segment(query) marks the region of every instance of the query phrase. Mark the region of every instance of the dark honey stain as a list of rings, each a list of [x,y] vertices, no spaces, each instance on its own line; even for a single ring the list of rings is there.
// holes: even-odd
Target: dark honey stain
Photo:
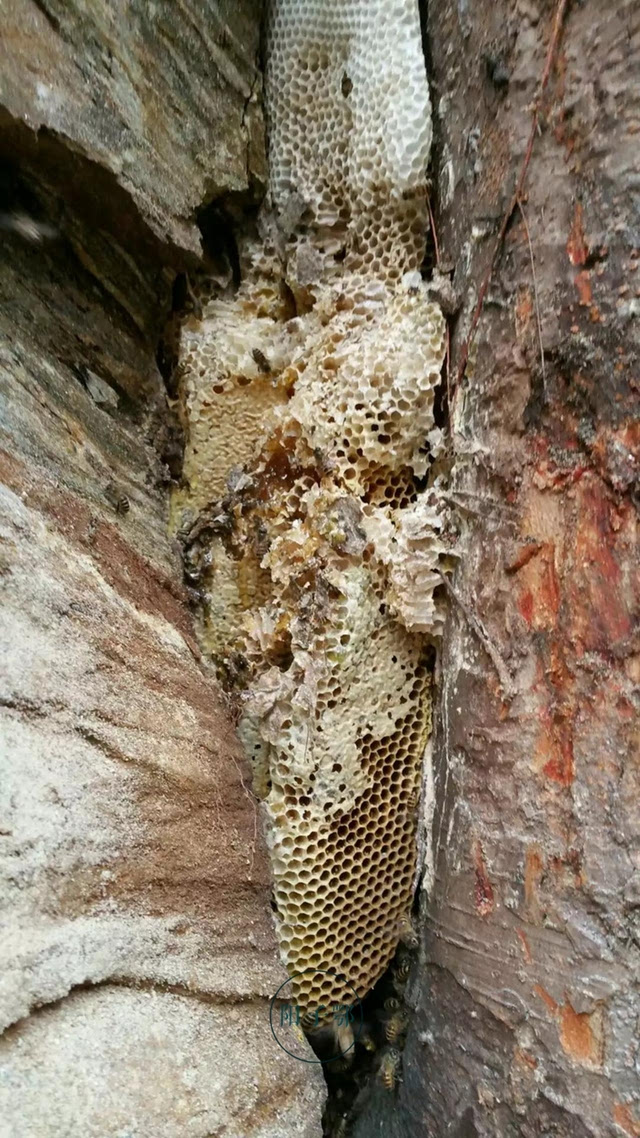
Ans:
[[[585,239],[583,217],[583,209],[580,202],[576,202],[574,210],[574,214],[570,231],[566,246],[569,259],[572,265],[576,266],[585,264],[589,254],[589,250]]]
[[[578,295],[578,302],[581,307],[590,307],[593,301],[591,281],[591,273],[587,270],[583,270],[576,275],[575,280],[575,285]]]
[[[571,785],[575,775],[573,744],[573,723],[564,723],[554,728],[552,743],[554,753],[544,766],[543,771],[548,778],[566,788]]]
[[[477,841],[475,847],[475,905],[480,916],[485,917],[492,913],[495,907],[494,891],[488,874],[481,843]]]
[[[521,596],[518,605],[521,614],[529,626],[531,625],[533,617],[533,595],[531,590],[526,590]]]

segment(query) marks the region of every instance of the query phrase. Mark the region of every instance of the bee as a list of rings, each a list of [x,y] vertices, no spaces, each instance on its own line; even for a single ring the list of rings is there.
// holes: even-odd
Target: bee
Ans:
[[[384,1029],[385,1038],[388,1043],[394,1043],[399,1037],[405,1033],[408,1023],[408,1017],[404,1011],[399,1011],[395,1013],[385,1022]]]
[[[391,1047],[386,1050],[383,1056],[378,1069],[377,1076],[378,1081],[386,1090],[390,1091],[394,1090],[399,1080],[399,1075],[401,1059],[400,1051],[396,1047]]]
[[[269,361],[265,354],[258,348],[253,348],[251,354],[254,361],[263,374],[270,374],[272,369]]]
[[[249,665],[245,656],[241,653],[237,651],[233,651],[219,659],[219,665],[221,673],[227,683],[231,685],[238,684],[246,687],[246,679]]]
[[[188,375],[192,368],[192,364],[187,360],[183,359],[178,361],[175,365],[171,377],[173,385],[177,388],[180,384]]]
[[[197,320],[202,320],[203,316],[203,306],[200,299],[197,295],[189,279],[188,274],[185,274],[185,282],[187,294],[191,303],[193,314]]]
[[[376,1050],[376,1044],[374,1036],[369,1027],[364,1026],[357,1037],[357,1043],[363,1047],[366,1051],[373,1052]]]
[[[313,451],[315,461],[317,466],[318,472],[321,476],[331,473],[335,467],[335,463],[331,457],[322,451],[321,447],[315,447]]]
[[[403,991],[406,985],[410,973],[411,965],[410,957],[402,957],[393,968],[393,985],[396,991]]]
[[[400,942],[405,948],[414,949],[418,947],[419,938],[408,913],[398,922],[397,929],[397,933]]]
[[[413,811],[417,806],[419,801],[420,795],[420,791],[416,788],[410,792],[407,801],[407,806],[409,811]]]
[[[307,1012],[302,1018],[302,1026],[310,1040],[316,1054],[320,1055],[328,1070],[334,1073],[344,1072],[351,1066],[354,1056],[354,1034],[350,1023],[341,1024],[336,1021],[318,1023],[314,1012]]]
[[[129,498],[123,492],[121,488],[114,482],[110,481],[105,488],[105,498],[113,507],[118,515],[124,515],[129,512],[130,506]]]
[[[377,1010],[377,1018],[382,1025],[382,1030],[385,1031],[387,1022],[402,1013],[402,1001],[397,997],[392,995],[385,999],[382,1007]]]
[[[300,1021],[304,1031],[308,1033],[312,1033],[319,1038],[333,1036],[333,1029],[325,1011],[323,1015],[323,1006],[315,1008],[309,1008],[302,1013]]]
[[[45,222],[37,220],[28,214],[21,212],[0,212],[0,228],[15,233],[34,244],[39,244],[46,239],[52,239],[58,235],[58,231],[52,226]]]
[[[311,1010],[307,1010],[301,1017],[301,1025],[304,1031],[307,1032],[311,1031],[314,1027],[318,1026],[318,1018],[317,1013]]]
[[[224,503],[216,502],[204,509],[184,537],[184,544],[186,548],[192,547],[202,535],[208,533],[229,535],[234,527],[234,520],[232,515],[225,507]]]
[[[338,1023],[334,1023],[333,1027],[336,1049],[342,1057],[342,1061],[348,1066],[353,1062],[353,1053],[354,1035],[352,1027],[349,1023],[342,1024]]]

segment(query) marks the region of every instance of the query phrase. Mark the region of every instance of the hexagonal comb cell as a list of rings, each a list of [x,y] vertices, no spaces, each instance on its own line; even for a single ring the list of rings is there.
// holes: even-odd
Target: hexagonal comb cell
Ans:
[[[265,803],[281,951],[302,1009],[327,1017],[330,1007],[367,994],[393,956],[411,902],[416,858],[416,821],[424,750],[430,728],[430,643],[440,628],[438,589],[447,548],[441,515],[430,485],[435,391],[445,349],[445,321],[420,278],[426,227],[425,175],[432,133],[416,0],[273,0],[268,21],[266,95],[269,134],[270,200],[257,231],[238,233],[241,285],[227,279],[198,285],[199,309],[184,315],[179,334],[179,388],[187,445],[183,484],[174,499],[175,525],[200,534],[196,547],[205,594],[204,644],[223,664],[227,682],[243,689],[240,733],[253,764],[255,788]]]

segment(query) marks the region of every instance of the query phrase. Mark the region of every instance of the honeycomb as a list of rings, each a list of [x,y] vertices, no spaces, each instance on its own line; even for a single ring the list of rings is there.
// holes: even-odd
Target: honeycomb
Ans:
[[[344,253],[344,269],[361,274],[363,280],[399,281],[405,272],[419,269],[423,258],[426,227],[426,174],[432,135],[429,93],[422,50],[417,0],[272,0],[267,24],[266,91],[269,132],[270,188],[275,210],[285,210],[292,194],[302,199],[317,245],[331,253]]]
[[[209,503],[223,497],[231,467],[245,465],[252,457],[257,440],[273,426],[273,411],[285,398],[278,375],[287,337],[282,335],[282,305],[277,287],[268,278],[251,287],[245,283],[236,295],[230,282],[219,293],[202,285],[191,290],[200,305],[200,317],[190,314],[182,323],[179,341],[179,396],[185,433],[183,484],[173,505],[178,512],[187,503],[195,515]]]
[[[254,786],[265,803],[280,948],[300,1006],[312,1013],[364,996],[389,965],[411,906],[416,854],[417,812],[424,752],[430,730],[431,646],[442,628],[440,587],[451,544],[432,466],[441,446],[433,408],[445,351],[445,321],[421,277],[426,227],[425,177],[431,140],[430,107],[416,0],[272,0],[267,23],[266,105],[269,130],[270,195],[255,230],[240,235],[241,286],[222,276],[198,285],[198,308],[184,313],[179,332],[178,390],[187,441],[183,482],[173,498],[176,529],[190,533],[189,557],[199,562],[204,599],[204,645],[241,697],[240,734],[253,766]]]

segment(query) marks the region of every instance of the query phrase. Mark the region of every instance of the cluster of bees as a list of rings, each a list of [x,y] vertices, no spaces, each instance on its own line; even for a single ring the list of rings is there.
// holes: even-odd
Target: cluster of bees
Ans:
[[[361,1112],[372,1095],[376,1093],[393,1093],[401,1079],[402,1053],[410,1015],[404,998],[412,962],[411,951],[401,943],[395,960],[385,977],[364,1004],[364,1022],[352,1048],[341,1058],[324,1064],[330,1087],[334,1082],[335,1108],[333,1124],[328,1131],[335,1138],[347,1138],[352,1121]],[[346,1093],[342,1086],[348,1080],[351,1085],[351,1094]],[[340,1045],[344,1049],[345,1041],[340,1039]]]
[[[121,488],[115,482],[110,481],[105,488],[104,493],[106,499],[118,515],[124,515],[129,512],[130,506],[129,499]]]

